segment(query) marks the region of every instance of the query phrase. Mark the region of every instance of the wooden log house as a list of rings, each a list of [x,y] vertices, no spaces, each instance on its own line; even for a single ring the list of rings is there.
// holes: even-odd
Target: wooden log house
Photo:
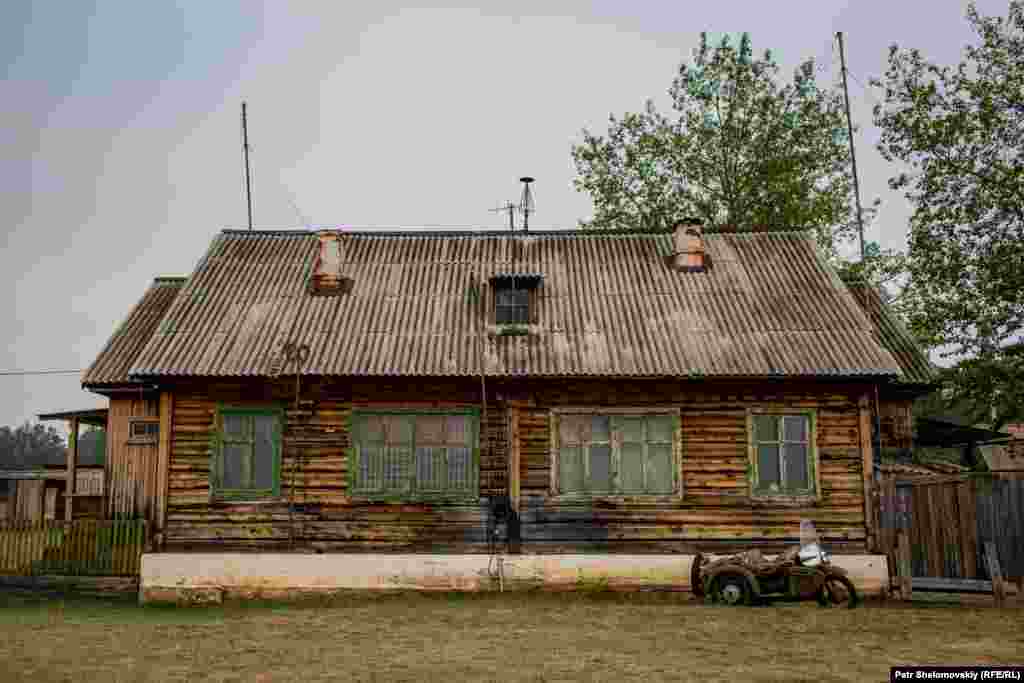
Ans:
[[[927,361],[870,288],[841,280],[804,232],[746,232],[681,225],[673,232],[600,234],[581,232],[476,232],[222,231],[188,278],[157,278],[82,378],[84,388],[109,396],[110,513],[132,511],[154,520],[160,551],[488,553],[494,538],[512,553],[686,553],[757,547],[769,553],[797,540],[801,519],[812,519],[833,553],[868,553],[873,536],[869,499],[878,449],[908,443],[911,400],[933,381]]]

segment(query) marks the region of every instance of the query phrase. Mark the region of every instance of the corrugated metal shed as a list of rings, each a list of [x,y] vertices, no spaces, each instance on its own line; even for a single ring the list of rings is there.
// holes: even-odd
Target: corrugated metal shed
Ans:
[[[283,343],[290,341],[311,347],[302,374],[359,376],[414,375],[429,376],[478,375],[482,366],[477,341],[482,322],[494,319],[489,278],[500,273],[536,273],[544,276],[536,292],[536,322],[527,336],[495,336],[493,326],[485,327],[482,360],[488,376],[893,376],[901,370],[895,359],[874,340],[869,320],[806,233],[709,234],[705,239],[712,266],[704,273],[681,273],[670,268],[671,234],[600,234],[571,231],[531,233],[337,233],[341,246],[341,275],[354,281],[352,292],[336,296],[310,296],[307,287],[320,245],[316,232],[225,231],[218,235],[130,370],[131,376],[267,376]],[[478,306],[470,294],[473,278],[485,286]]]
[[[185,283],[186,278],[157,277],[109,340],[98,356],[82,376],[82,386],[97,387],[131,382],[128,376],[129,367],[149,340],[177,294]]]
[[[881,346],[890,352],[900,365],[901,372],[897,380],[902,383],[915,384],[930,384],[936,381],[937,377],[931,363],[914,340],[910,333],[887,305],[882,300],[877,290],[862,279],[849,278],[844,282],[864,311],[868,314],[875,337]]]

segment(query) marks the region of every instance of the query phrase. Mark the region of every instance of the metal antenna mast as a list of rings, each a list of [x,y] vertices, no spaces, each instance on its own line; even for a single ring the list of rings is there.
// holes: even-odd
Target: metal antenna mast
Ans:
[[[503,205],[490,210],[492,212],[508,212],[510,231],[514,231],[514,214],[517,208],[515,204],[510,201],[508,201]]]
[[[243,146],[244,152],[246,191],[248,215],[248,229],[252,231],[252,209],[251,188],[249,158],[249,148],[247,132],[247,123],[246,104],[243,100],[242,105],[242,115]]]
[[[848,126],[848,134],[856,202],[860,245],[860,258],[862,262],[865,256],[864,233],[857,167],[854,145],[852,123],[848,93],[847,80],[847,73],[844,48],[843,33],[837,32],[841,62],[841,67],[846,115]]]
[[[524,185],[520,205],[518,208],[523,212],[524,218],[524,231],[528,231],[528,223],[530,213],[535,210],[535,207],[530,185],[535,179],[532,177],[526,176],[519,179]]]

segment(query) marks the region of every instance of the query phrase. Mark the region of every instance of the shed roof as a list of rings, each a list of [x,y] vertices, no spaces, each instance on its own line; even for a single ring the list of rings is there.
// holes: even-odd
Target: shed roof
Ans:
[[[890,352],[900,365],[901,371],[897,381],[906,384],[930,385],[936,382],[937,374],[928,358],[923,352],[910,333],[890,308],[882,299],[876,288],[859,278],[850,278],[845,280],[846,285],[871,321],[874,335],[881,346]]]
[[[128,375],[130,365],[151,337],[174,298],[185,283],[185,277],[157,277],[129,313],[127,317],[115,331],[92,364],[82,375],[82,386],[96,387],[123,384],[131,381]]]
[[[130,367],[133,378],[172,376],[258,376],[271,374],[277,352],[286,341],[310,346],[301,374],[359,376],[404,375],[437,376],[479,375],[482,363],[488,376],[896,376],[901,366],[875,340],[868,317],[819,253],[810,234],[799,232],[709,234],[704,237],[712,265],[707,272],[682,273],[670,268],[671,233],[534,232],[512,236],[505,232],[396,233],[339,232],[342,276],[353,279],[353,290],[338,296],[313,296],[307,288],[320,249],[317,233],[298,231],[224,231],[217,236]],[[470,282],[487,283],[492,276],[512,272],[544,275],[536,291],[537,321],[526,336],[484,335],[484,344],[476,345],[481,312],[470,293]]]

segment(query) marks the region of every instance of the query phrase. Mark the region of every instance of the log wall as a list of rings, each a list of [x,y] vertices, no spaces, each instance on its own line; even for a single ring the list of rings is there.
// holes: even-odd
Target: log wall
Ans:
[[[723,551],[755,545],[769,552],[795,540],[801,519],[812,519],[834,552],[865,552],[866,542],[859,400],[869,388],[862,385],[719,385],[672,382],[488,382],[487,438],[481,443],[480,498],[476,504],[367,504],[349,497],[347,487],[348,422],[353,406],[427,408],[479,406],[480,381],[303,382],[299,389],[304,411],[294,412],[295,384],[293,379],[260,383],[178,383],[174,388],[164,547],[165,551],[240,550],[327,552],[487,552],[488,498],[519,489],[521,553],[596,552],[664,552]],[[638,498],[603,499],[588,505],[566,503],[551,497],[549,410],[557,406],[677,405],[682,425],[682,498],[654,503]],[[279,499],[254,502],[212,501],[209,482],[217,403],[287,402]],[[817,504],[771,503],[752,500],[748,492],[746,410],[750,407],[816,409],[821,495]],[[513,450],[520,466],[514,473],[507,468]],[[510,427],[514,405],[516,433]]]

